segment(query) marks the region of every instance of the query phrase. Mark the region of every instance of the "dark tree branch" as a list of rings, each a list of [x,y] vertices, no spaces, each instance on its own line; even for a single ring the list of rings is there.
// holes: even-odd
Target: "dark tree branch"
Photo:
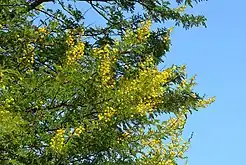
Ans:
[[[45,2],[54,2],[54,0],[37,0],[33,2],[29,5],[28,11],[30,11],[34,9],[40,5]]]
[[[96,6],[92,3],[92,1],[87,2],[89,3],[94,10],[106,20],[111,23],[112,23],[111,20],[108,19],[102,12],[98,10]]]

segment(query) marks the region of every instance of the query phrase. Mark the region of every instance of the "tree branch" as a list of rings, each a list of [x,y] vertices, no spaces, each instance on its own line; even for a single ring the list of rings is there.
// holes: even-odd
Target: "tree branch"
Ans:
[[[33,2],[29,5],[28,11],[30,11],[34,9],[40,5],[45,2],[54,2],[54,0],[37,0]]]
[[[37,0],[33,2],[29,5],[28,11],[30,11],[34,9],[43,3],[48,2],[54,2],[55,4],[55,0]],[[93,2],[93,1],[102,2],[107,2],[112,1],[114,0],[76,0],[78,1]]]

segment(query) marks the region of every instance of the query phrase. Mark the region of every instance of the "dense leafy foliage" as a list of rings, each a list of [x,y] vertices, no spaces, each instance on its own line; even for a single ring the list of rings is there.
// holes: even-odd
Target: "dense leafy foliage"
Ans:
[[[0,164],[84,164],[121,165],[125,164],[150,165],[154,164],[163,165],[175,165],[181,159],[186,159],[184,153],[189,148],[190,139],[183,139],[182,134],[188,115],[193,111],[206,106],[213,102],[214,98],[204,98],[194,91],[195,77],[188,78],[184,66],[174,66],[160,70],[157,66],[170,47],[170,35],[172,28],[161,27],[156,30],[151,30],[150,26],[158,22],[162,23],[169,20],[174,20],[176,25],[181,25],[186,28],[196,26],[205,25],[205,17],[183,13],[186,6],[182,4],[192,5],[190,1],[183,2],[177,1],[182,5],[172,9],[170,1],[150,0],[131,1],[127,0],[103,1],[84,1],[105,20],[105,26],[87,26],[85,14],[81,8],[74,7],[79,1],[65,1],[57,0],[54,5],[58,5],[57,9],[53,10],[41,5],[46,1],[0,0],[0,7],[0,139]],[[136,12],[135,7],[142,7],[144,12],[140,14]],[[169,118],[163,121],[159,118],[168,114]]]

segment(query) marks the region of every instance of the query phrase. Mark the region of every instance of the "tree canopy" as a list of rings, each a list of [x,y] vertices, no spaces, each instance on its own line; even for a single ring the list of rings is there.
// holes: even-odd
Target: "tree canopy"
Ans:
[[[54,1],[46,0],[27,1],[23,0],[0,0],[0,144],[0,164],[55,164],[66,165],[70,164],[131,165],[176,165],[181,159],[186,160],[185,153],[189,147],[190,139],[181,137],[189,114],[212,103],[215,98],[207,98],[194,91],[195,77],[188,77],[184,66],[173,65],[159,70],[158,65],[169,50],[171,44],[170,35],[173,28],[165,26],[167,21],[172,21],[177,26],[181,26],[187,29],[194,27],[205,26],[205,17],[185,13],[185,8],[191,6],[196,2],[179,0],[175,2],[159,0],[69,0],[58,0]],[[103,25],[86,25],[86,20],[91,18],[86,15],[88,7],[100,16],[105,21]],[[161,120],[160,116],[165,116],[167,120]],[[151,28],[157,24],[159,28]]]

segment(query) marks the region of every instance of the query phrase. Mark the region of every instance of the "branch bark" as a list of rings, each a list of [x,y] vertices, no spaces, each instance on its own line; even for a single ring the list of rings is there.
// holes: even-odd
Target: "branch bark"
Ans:
[[[29,5],[28,11],[30,11],[34,9],[40,5],[45,2],[54,2],[54,0],[37,0],[33,2]]]

